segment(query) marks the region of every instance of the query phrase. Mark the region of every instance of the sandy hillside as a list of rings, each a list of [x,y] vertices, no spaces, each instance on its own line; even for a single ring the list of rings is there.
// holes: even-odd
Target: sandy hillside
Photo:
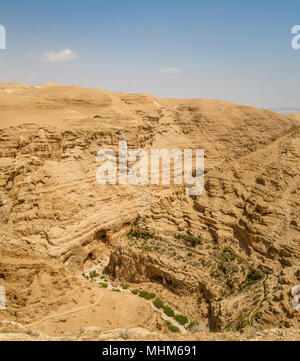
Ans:
[[[298,114],[294,113],[296,114],[292,114],[291,113],[290,118],[297,121],[300,121],[300,114]]]

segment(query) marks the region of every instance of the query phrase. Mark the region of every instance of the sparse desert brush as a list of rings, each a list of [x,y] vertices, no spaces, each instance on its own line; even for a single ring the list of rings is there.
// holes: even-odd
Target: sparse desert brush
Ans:
[[[184,325],[187,323],[188,323],[188,317],[184,316],[185,315],[176,314],[174,317],[174,318],[179,324]]]
[[[247,281],[248,280],[255,282],[260,281],[262,278],[263,280],[263,274],[260,272],[256,270],[252,270],[252,271],[248,273],[247,277]]]
[[[175,312],[174,311],[171,307],[167,306],[163,306],[164,313],[168,316],[170,317],[174,317],[175,316]]]
[[[108,284],[104,282],[100,283],[99,282],[100,287],[104,288],[108,288]]]
[[[177,240],[182,240],[184,241],[193,247],[195,247],[202,244],[202,240],[198,237],[188,234],[175,234],[174,237]]]
[[[179,234],[175,234],[174,237],[176,240],[181,240],[183,236]]]
[[[121,290],[119,289],[114,288],[114,289],[111,290],[114,292],[121,292]]]
[[[171,323],[172,322],[166,321],[166,323],[170,331],[174,333],[179,333],[180,331],[180,329],[176,326]]]
[[[251,270],[247,275],[245,281],[240,285],[240,289],[248,288],[252,286],[263,279],[264,276],[263,275],[261,272],[255,270]]]
[[[147,300],[149,300],[154,299],[156,295],[153,293],[149,293],[148,291],[142,290],[140,291],[139,292],[139,296]]]
[[[138,240],[141,239],[146,240],[155,238],[155,234],[156,233],[147,231],[143,230],[140,230],[137,225],[133,225],[131,229],[127,234],[127,237],[130,238],[134,238]]]
[[[194,246],[200,245],[202,244],[202,240],[198,237],[187,234],[187,235],[184,236],[184,240],[189,243],[192,245],[190,246],[196,247]]]
[[[223,275],[224,274],[220,271],[216,269],[215,269],[211,271],[210,275],[215,278],[221,278]]]
[[[225,247],[222,251],[222,253],[220,257],[220,260],[224,262],[225,263],[232,261],[236,259],[236,255],[233,252],[229,247]]]
[[[97,272],[98,271],[91,271],[89,275],[91,279],[92,279],[96,278],[100,276]]]
[[[145,245],[143,245],[140,247],[143,252],[147,253],[151,253],[155,251],[155,248],[151,246]]]
[[[153,302],[154,306],[159,309],[163,308],[164,307],[164,303],[163,302],[160,298],[156,298]]]
[[[131,291],[132,294],[137,295],[138,295],[139,291],[138,289],[135,289]]]
[[[129,285],[127,284],[122,284],[121,287],[125,290],[127,290],[129,287]]]

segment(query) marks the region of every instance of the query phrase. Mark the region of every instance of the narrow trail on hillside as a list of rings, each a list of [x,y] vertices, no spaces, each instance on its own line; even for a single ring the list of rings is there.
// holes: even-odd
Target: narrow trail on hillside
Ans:
[[[178,328],[182,334],[187,334],[188,330],[172,317],[166,315],[163,310],[156,308],[153,303],[153,300],[149,300],[145,299],[143,300],[148,303],[151,307],[153,310],[153,312],[157,312],[160,313],[162,319],[165,321],[169,322]],[[92,280],[100,284],[102,283],[106,283],[107,285],[106,289],[111,290],[111,292],[115,292],[129,294],[135,297],[139,297],[140,296],[133,295],[130,289],[125,289],[120,286],[118,286],[114,287],[109,280],[106,279],[104,282],[102,278],[100,277],[104,275],[100,275]],[[97,267],[93,267],[88,271],[96,271]]]
[[[262,280],[263,288],[263,295],[256,306],[255,307],[249,314],[248,317],[248,323],[251,328],[253,328],[256,333],[257,334],[261,333],[254,328],[253,324],[253,319],[255,315],[259,309],[262,303],[265,299],[267,294],[266,293],[266,282],[268,278],[268,273],[267,275],[264,271],[257,269],[254,267],[246,260],[241,256],[234,251],[231,247],[229,247],[230,251],[243,262],[250,268],[255,271],[260,273],[264,275],[264,279]]]
[[[89,305],[84,306],[71,310],[48,316],[42,319],[26,325],[26,327],[33,327],[38,325],[46,321],[48,321],[52,319],[61,317],[80,312],[89,309],[93,308],[99,305],[101,301],[102,297],[100,296],[103,296],[99,294],[100,298],[97,302]],[[160,313],[162,319],[165,321],[171,322],[174,326],[178,327],[178,328],[182,334],[186,334],[188,332],[187,331],[184,327],[171,317],[167,316],[162,310],[156,308],[151,301],[145,300],[152,308],[153,312],[157,312]],[[119,293],[124,293],[131,294],[131,291],[117,287],[113,287],[109,281],[105,282],[108,284],[107,289],[108,289],[112,292],[118,290]],[[100,282],[104,280],[100,279],[96,279],[95,277],[94,281]]]
[[[26,327],[31,327],[39,325],[39,324],[54,318],[56,318],[79,312],[88,309],[93,308],[99,305],[100,304],[101,296],[100,298],[96,303],[85,306],[68,311],[48,316],[38,321],[36,321],[30,324],[27,324]]]

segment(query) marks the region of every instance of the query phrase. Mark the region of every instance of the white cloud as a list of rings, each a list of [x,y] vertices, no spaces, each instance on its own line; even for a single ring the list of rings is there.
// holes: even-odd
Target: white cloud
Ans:
[[[161,68],[160,73],[165,74],[170,74],[179,73],[180,71],[181,70],[176,67],[169,67],[167,68],[162,69]]]
[[[72,60],[78,57],[77,56],[77,55],[72,52],[73,51],[69,49],[66,49],[55,52],[57,51],[52,51],[44,53],[43,58],[42,56],[42,61],[47,62],[55,62]]]

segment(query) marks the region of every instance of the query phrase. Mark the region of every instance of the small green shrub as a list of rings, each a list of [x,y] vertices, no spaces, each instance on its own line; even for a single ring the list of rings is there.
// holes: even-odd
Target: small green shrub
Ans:
[[[135,289],[131,291],[132,294],[137,295],[138,295],[139,291],[138,289]]]
[[[151,253],[155,251],[156,249],[156,248],[146,245],[142,245],[141,248],[142,251],[146,253]]]
[[[168,316],[170,317],[174,317],[175,315],[174,310],[168,306],[163,306],[164,313]]]
[[[113,292],[121,292],[121,290],[119,289],[112,289]]]
[[[176,333],[180,332],[179,328],[174,325],[168,321],[166,321],[166,323],[168,327],[171,332]]]
[[[195,247],[202,244],[202,240],[198,237],[192,235],[186,234],[185,235],[175,234],[174,237],[177,240],[182,240],[188,243],[193,247]]]
[[[99,282],[100,287],[104,288],[108,288],[108,284],[104,282],[100,283]]]
[[[133,226],[129,232],[127,234],[128,237],[131,238],[142,239],[146,240],[155,238],[155,235],[152,231],[152,233],[145,231],[141,231],[135,226]]]
[[[91,279],[93,279],[100,276],[96,271],[91,271],[89,275]]]
[[[123,284],[121,285],[124,290],[127,290],[129,287],[129,285],[127,284]]]
[[[164,307],[164,303],[163,302],[160,298],[156,298],[153,302],[154,306],[159,309],[163,308]]]
[[[263,277],[262,273],[259,273],[261,272],[255,270],[251,270],[251,272],[249,272],[246,278],[249,281],[253,281],[254,283],[261,280]]]
[[[254,270],[251,270],[247,275],[245,281],[242,283],[240,288],[246,288],[250,287],[256,283],[262,280],[264,276],[263,275],[263,274],[258,271]]]
[[[177,234],[175,234],[174,237],[176,240],[181,240],[183,237],[183,235]]]
[[[189,243],[190,243],[192,247],[197,247],[195,246],[200,245],[202,244],[202,240],[198,237],[196,237],[188,234],[184,236],[184,240]]]
[[[139,292],[139,296],[147,300],[149,300],[154,299],[156,295],[154,293],[150,293],[146,291],[142,290],[140,291]]]
[[[220,257],[221,261],[225,263],[230,262],[236,259],[236,255],[233,253],[229,247],[225,247],[222,252],[221,256]]]
[[[183,315],[177,314],[174,318],[179,324],[184,325],[187,323],[188,323],[188,319],[187,317]]]

